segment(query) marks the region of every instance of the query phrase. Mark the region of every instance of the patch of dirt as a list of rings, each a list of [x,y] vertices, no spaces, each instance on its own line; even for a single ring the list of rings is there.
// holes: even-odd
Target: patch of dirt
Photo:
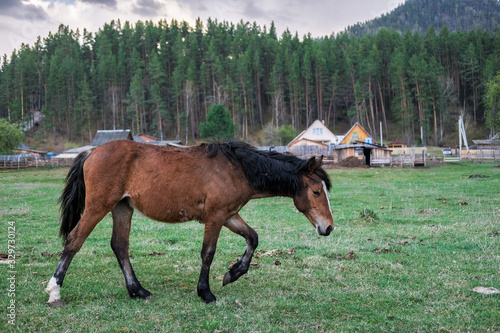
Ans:
[[[345,255],[341,254],[324,254],[323,257],[328,258],[336,259],[337,261],[346,260],[352,260],[357,258],[357,255],[352,251],[351,251]]]
[[[402,251],[398,249],[392,249],[392,250],[388,248],[378,249],[380,248],[376,248],[372,251],[375,253],[379,254],[384,253],[388,253],[392,252],[393,253],[398,253]]]
[[[471,175],[467,178],[490,178],[489,176],[477,174],[473,174],[475,175]]]
[[[148,255],[153,256],[162,256],[167,254],[164,252],[158,252],[154,251],[152,252]]]
[[[357,255],[352,251],[348,253],[343,257],[347,260],[352,260],[357,258]]]
[[[363,160],[361,160],[354,156],[352,156],[343,160],[336,164],[335,165],[336,167],[355,168],[366,168],[367,166],[365,165]]]

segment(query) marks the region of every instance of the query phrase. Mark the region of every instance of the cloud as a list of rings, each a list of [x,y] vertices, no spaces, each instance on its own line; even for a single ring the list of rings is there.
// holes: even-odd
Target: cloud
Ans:
[[[27,3],[21,0],[2,0],[0,3],[0,16],[5,16],[11,18],[27,20],[42,20],[47,19],[47,15],[43,8],[30,3]]]
[[[261,8],[256,6],[254,2],[248,2],[245,7],[244,12],[245,16],[249,19],[259,19],[268,20],[269,16],[266,11]]]
[[[163,8],[162,4],[154,0],[139,0],[136,2],[138,3],[133,6],[133,8],[132,12],[139,15],[147,17],[149,16],[154,17],[158,15],[159,11]]]
[[[96,4],[100,4],[108,7],[115,8],[116,8],[117,2],[117,0],[79,0],[84,3]]]

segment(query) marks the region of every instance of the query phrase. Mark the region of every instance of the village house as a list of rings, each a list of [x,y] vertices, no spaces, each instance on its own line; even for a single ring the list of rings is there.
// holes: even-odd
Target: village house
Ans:
[[[378,145],[368,132],[357,122],[351,128],[344,136],[338,136],[334,134],[325,126],[323,122],[316,120],[311,126],[296,137],[288,146],[290,152],[298,156],[305,158],[312,156],[324,155],[326,161],[330,161],[336,164],[350,157],[353,157],[362,160],[364,164],[371,166],[380,165],[391,165],[391,151],[386,147]]]
[[[324,124],[325,123],[319,120],[315,120],[312,125],[301,133],[289,143],[288,148],[289,152],[299,156],[318,155],[327,155],[330,145],[336,144],[338,140],[337,136],[330,131]]]

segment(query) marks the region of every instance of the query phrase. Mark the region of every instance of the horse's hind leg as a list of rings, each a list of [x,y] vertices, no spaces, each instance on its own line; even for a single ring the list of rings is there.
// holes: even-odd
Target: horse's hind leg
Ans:
[[[129,237],[131,226],[131,221],[133,210],[126,200],[128,199],[123,199],[112,209],[113,223],[113,228],[111,242],[111,246],[116,256],[125,278],[126,287],[131,298],[140,297],[145,299],[151,297],[152,295],[149,291],[143,288],[136,277],[129,259]]]
[[[225,275],[223,281],[223,285],[226,285],[237,280],[237,279],[248,271],[250,265],[251,259],[255,250],[258,245],[258,236],[256,232],[249,226],[244,221],[237,213],[236,215],[226,221],[225,226],[235,233],[240,235],[246,239],[247,243],[247,247],[245,252],[241,259],[233,265],[230,269]]]
[[[58,265],[54,274],[50,280],[45,290],[49,295],[48,305],[52,307],[59,307],[64,305],[60,299],[60,289],[61,287],[68,268],[74,256],[81,248],[83,244],[98,222],[100,222],[108,211],[104,210],[94,211],[91,209],[86,209],[77,225],[75,227],[69,234],[66,240],[64,250]]]

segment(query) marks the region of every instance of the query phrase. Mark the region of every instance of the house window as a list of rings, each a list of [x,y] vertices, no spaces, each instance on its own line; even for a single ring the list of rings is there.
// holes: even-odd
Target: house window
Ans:
[[[322,135],[323,133],[323,129],[321,128],[314,128],[313,131],[313,135]]]

